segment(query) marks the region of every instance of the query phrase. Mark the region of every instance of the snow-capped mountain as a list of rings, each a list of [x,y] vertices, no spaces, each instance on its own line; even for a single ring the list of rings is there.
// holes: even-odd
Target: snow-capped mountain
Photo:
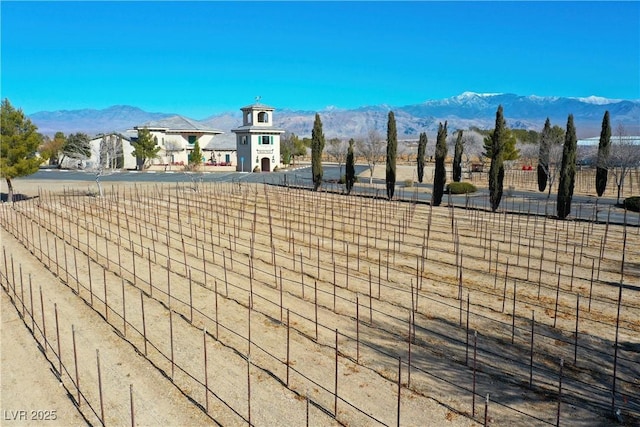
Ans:
[[[459,95],[439,100],[428,100],[418,104],[403,106],[378,105],[361,107],[356,109],[341,109],[332,105],[320,111],[325,137],[364,138],[372,129],[384,136],[386,132],[387,116],[389,111],[394,110],[399,138],[404,139],[417,139],[420,132],[436,133],[439,122],[447,121],[450,133],[457,129],[467,129],[473,126],[483,129],[490,129],[494,126],[496,108],[502,104],[508,125],[515,128],[541,130],[547,116],[553,124],[565,127],[568,115],[573,114],[579,138],[599,135],[602,120],[605,110],[610,112],[612,127],[622,124],[628,133],[640,134],[640,101],[611,99],[594,96],[581,98],[528,96],[505,93],[483,93],[465,92]],[[102,110],[85,110],[41,112],[29,116],[39,128],[40,132],[51,135],[57,131],[66,133],[82,131],[91,134],[112,131],[122,131],[149,121],[175,115],[166,113],[149,113],[132,106],[115,106]],[[297,111],[286,109],[286,106],[275,106],[274,125],[300,136],[310,136],[316,111]],[[235,137],[230,131],[241,123],[240,111],[215,114],[201,121],[204,125],[223,130],[226,134],[216,137],[233,143]]]

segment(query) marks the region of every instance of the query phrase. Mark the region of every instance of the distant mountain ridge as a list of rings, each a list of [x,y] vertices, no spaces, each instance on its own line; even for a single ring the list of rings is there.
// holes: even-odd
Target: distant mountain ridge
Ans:
[[[579,138],[599,135],[602,120],[605,110],[610,112],[612,127],[622,124],[629,134],[640,134],[640,100],[626,100],[610,99],[594,96],[582,98],[527,96],[505,93],[483,93],[465,92],[459,95],[439,100],[428,100],[422,103],[397,107],[387,105],[367,106],[354,109],[344,109],[329,107],[320,111],[325,137],[363,138],[373,129],[385,136],[388,111],[394,110],[399,138],[404,139],[416,139],[422,131],[434,136],[440,122],[448,121],[450,133],[457,129],[467,129],[472,126],[484,129],[494,128],[497,105],[503,106],[507,124],[513,128],[540,130],[548,116],[553,124],[565,127],[568,115],[573,114]],[[151,113],[132,106],[118,105],[101,110],[90,109],[38,112],[29,116],[43,134],[52,135],[59,130],[66,134],[80,131],[92,134],[114,131],[124,131],[151,121],[177,115],[168,113]],[[316,111],[297,111],[275,106],[274,125],[300,136],[310,136]],[[216,114],[196,122],[226,132],[215,138],[232,144],[235,140],[231,130],[241,124],[241,112]]]
[[[32,114],[28,117],[38,126],[40,132],[48,135],[52,135],[59,131],[66,133],[84,132],[90,135],[113,131],[125,131],[140,123],[157,120],[175,115],[167,113],[151,113],[136,107],[125,105],[115,105],[102,110],[92,109],[43,111]]]

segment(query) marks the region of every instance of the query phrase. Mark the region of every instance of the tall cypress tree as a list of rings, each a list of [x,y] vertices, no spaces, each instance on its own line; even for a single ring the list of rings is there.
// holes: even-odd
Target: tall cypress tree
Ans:
[[[596,189],[598,197],[602,196],[606,188],[608,176],[608,162],[610,153],[611,135],[611,129],[610,124],[609,111],[605,111],[602,124],[602,128],[599,143],[597,158],[596,181]]]
[[[386,174],[386,184],[387,196],[390,201],[393,198],[396,180],[396,168],[397,146],[397,132],[394,114],[391,110],[388,115],[387,138]]]
[[[506,123],[503,114],[503,108],[500,104],[496,113],[495,129],[491,135],[491,162],[489,174],[489,186],[491,209],[495,212],[499,206],[503,192],[504,168],[504,149],[505,139],[507,135]]]
[[[314,191],[317,191],[321,184],[323,175],[322,160],[322,154],[325,143],[325,138],[323,133],[322,124],[319,114],[316,112],[312,134],[311,146],[312,154],[312,175],[314,187]]]
[[[462,140],[463,138],[463,131],[458,129],[454,152],[453,167],[453,182],[460,182],[462,175],[462,167],[461,162],[462,164],[463,144]]]
[[[540,138],[539,156],[537,170],[537,175],[539,191],[541,192],[545,191],[549,175],[550,150],[552,141],[552,132],[549,118],[547,118],[545,122]]]
[[[438,131],[435,152],[435,162],[434,183],[431,202],[433,206],[439,206],[442,200],[446,178],[445,160],[447,153],[447,147],[446,143],[447,133],[447,124],[446,120],[444,126],[440,122]]]
[[[354,142],[353,138],[349,140],[349,143],[346,160],[346,184],[347,194],[350,194],[354,184],[355,180],[355,169],[354,146]]]
[[[421,184],[423,182],[425,162],[426,149],[427,141],[427,136],[425,132],[419,134],[418,150],[417,159],[417,172],[418,180]]]
[[[571,205],[575,181],[576,165],[577,139],[573,116],[571,113],[568,117],[562,160],[557,198],[557,214],[559,219],[565,219],[569,214],[571,210]]]

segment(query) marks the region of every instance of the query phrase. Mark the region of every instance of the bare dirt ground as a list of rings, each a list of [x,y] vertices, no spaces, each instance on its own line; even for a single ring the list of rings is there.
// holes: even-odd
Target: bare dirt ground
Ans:
[[[36,197],[1,209],[3,258],[0,262],[2,293],[1,425],[261,425],[397,425],[477,425],[485,422],[485,398],[489,395],[487,422],[492,425],[555,425],[559,415],[563,425],[620,425],[611,415],[611,407],[619,410],[623,425],[637,425],[640,415],[640,236],[637,228],[400,203],[257,185],[203,184],[197,192],[181,186],[125,184],[109,189],[105,198],[86,197],[87,183],[21,181],[19,192]]]

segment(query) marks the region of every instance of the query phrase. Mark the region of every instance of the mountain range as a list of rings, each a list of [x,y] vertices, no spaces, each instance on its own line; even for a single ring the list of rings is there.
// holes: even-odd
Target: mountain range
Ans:
[[[602,98],[594,96],[583,98],[524,96],[514,94],[465,92],[456,96],[439,100],[430,100],[417,104],[397,107],[386,105],[366,106],[355,109],[344,109],[329,107],[319,111],[323,124],[323,130],[326,138],[363,138],[373,129],[385,137],[388,112],[394,110],[399,140],[416,140],[421,132],[427,132],[430,138],[437,132],[438,124],[447,120],[450,134],[457,129],[467,129],[473,126],[482,129],[492,129],[495,124],[495,114],[498,106],[502,104],[508,127],[541,131],[547,116],[553,125],[558,125],[564,128],[569,114],[573,114],[577,132],[579,138],[599,136],[604,111],[609,110],[613,131],[621,124],[627,134],[640,134],[640,100],[622,100]],[[37,112],[28,116],[42,134],[51,135],[60,130],[65,133],[84,132],[91,135],[114,131],[122,132],[147,122],[178,115],[174,113],[147,112],[132,106],[119,105],[100,110],[91,109],[48,111]],[[297,111],[275,107],[274,126],[303,137],[310,137],[316,111]],[[220,143],[234,144],[235,136],[230,130],[241,125],[241,111],[226,112],[195,121],[212,128],[221,130],[225,133],[216,137]]]

